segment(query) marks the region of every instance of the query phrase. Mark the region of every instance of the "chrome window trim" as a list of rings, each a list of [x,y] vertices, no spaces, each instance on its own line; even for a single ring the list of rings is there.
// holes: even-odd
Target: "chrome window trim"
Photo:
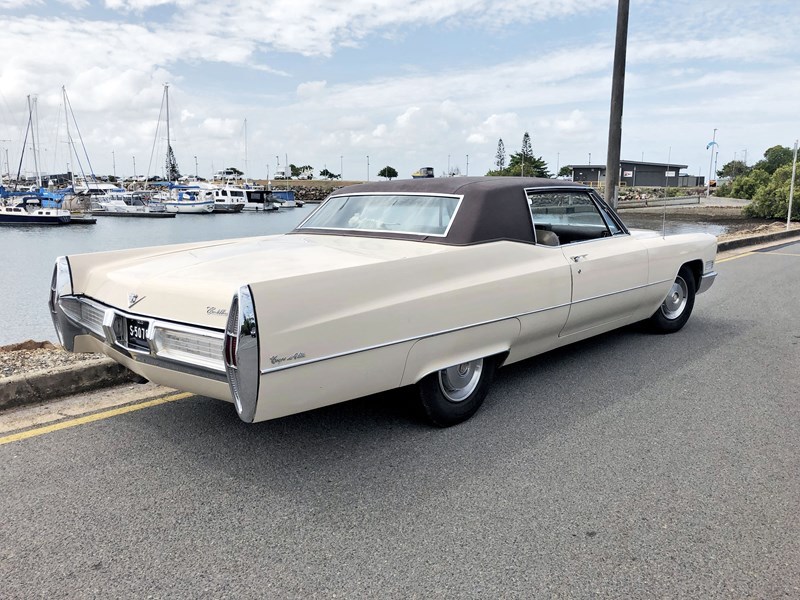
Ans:
[[[582,303],[650,287],[673,281],[669,279],[620,290],[573,302],[564,303],[549,307],[506,316],[420,335],[400,339],[360,348],[295,362],[275,367],[261,369],[260,373],[263,375],[325,361],[414,341],[425,339],[472,328],[541,313]]]
[[[415,236],[444,238],[448,235],[463,202],[464,195],[439,193],[405,192],[358,192],[347,194],[333,194],[326,199],[323,203],[297,226],[294,231],[300,233],[303,231],[334,231],[380,233],[385,234],[416,235]],[[355,196],[416,196],[436,198],[452,198],[458,200],[456,208],[451,216],[447,227],[443,233],[439,234],[420,232],[376,229],[365,229],[326,227],[305,227],[305,223],[310,219],[329,202],[336,198],[346,198]]]
[[[534,233],[534,243],[538,245],[538,240],[536,232],[536,222],[530,209],[530,196],[535,195],[541,192],[570,192],[585,193],[596,209],[609,234],[609,236],[560,244],[555,247],[562,247],[605,239],[609,239],[624,235],[630,235],[630,233],[615,211],[602,200],[593,188],[588,187],[584,188],[578,188],[570,186],[548,186],[544,187],[527,187],[523,188],[526,200],[528,204],[531,221]],[[607,221],[606,216],[612,220],[619,230],[618,232],[612,234]]]

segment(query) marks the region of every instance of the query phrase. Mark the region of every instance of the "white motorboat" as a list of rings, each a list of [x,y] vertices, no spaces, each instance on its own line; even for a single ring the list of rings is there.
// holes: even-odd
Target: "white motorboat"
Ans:
[[[201,197],[198,188],[189,189],[181,187],[175,187],[166,195],[160,198],[167,212],[178,213],[207,214],[214,213],[215,203],[213,198]]]
[[[14,205],[12,206],[0,206],[0,224],[25,225],[62,225],[69,224],[71,219],[71,215],[69,211],[55,208],[40,208],[30,211],[21,205]]]
[[[247,192],[243,188],[228,186],[223,187],[210,187],[200,190],[199,196],[204,199],[213,199],[214,205],[213,212],[232,213],[240,212],[244,209],[247,202]]]

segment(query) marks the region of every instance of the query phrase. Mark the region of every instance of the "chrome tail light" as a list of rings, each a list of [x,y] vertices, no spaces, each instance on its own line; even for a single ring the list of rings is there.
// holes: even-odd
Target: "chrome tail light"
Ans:
[[[70,321],[62,304],[62,297],[72,295],[73,289],[70,267],[67,257],[61,256],[56,259],[50,288],[48,304],[52,319],[61,345],[68,351],[72,351],[74,347],[74,337],[79,333],[79,329]]]
[[[224,338],[223,351],[225,368],[231,392],[239,417],[246,422],[253,422],[258,398],[259,375],[259,347],[257,321],[250,286],[242,286],[232,300]]]

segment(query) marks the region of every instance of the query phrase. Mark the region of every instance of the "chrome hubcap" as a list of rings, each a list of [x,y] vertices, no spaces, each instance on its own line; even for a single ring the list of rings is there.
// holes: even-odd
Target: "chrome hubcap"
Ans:
[[[688,287],[684,279],[681,276],[677,277],[661,307],[661,312],[667,319],[672,320],[679,318],[684,311],[687,304],[688,292]]]
[[[452,402],[461,402],[468,398],[476,388],[480,380],[483,364],[483,359],[479,359],[472,361],[460,364],[439,371],[439,383],[441,391],[446,398]]]

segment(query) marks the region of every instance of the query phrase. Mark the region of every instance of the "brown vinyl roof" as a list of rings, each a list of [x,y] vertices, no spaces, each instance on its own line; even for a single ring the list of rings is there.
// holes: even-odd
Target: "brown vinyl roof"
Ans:
[[[467,245],[502,240],[534,243],[534,236],[532,222],[525,191],[531,188],[590,189],[583,185],[566,181],[542,178],[502,177],[453,177],[441,178],[409,179],[363,183],[338,189],[330,196],[345,196],[350,194],[379,193],[418,193],[443,194],[463,196],[463,200],[446,238],[385,232],[335,231],[317,230],[313,233],[415,240],[452,245]],[[305,234],[312,233],[308,230],[301,231]]]

